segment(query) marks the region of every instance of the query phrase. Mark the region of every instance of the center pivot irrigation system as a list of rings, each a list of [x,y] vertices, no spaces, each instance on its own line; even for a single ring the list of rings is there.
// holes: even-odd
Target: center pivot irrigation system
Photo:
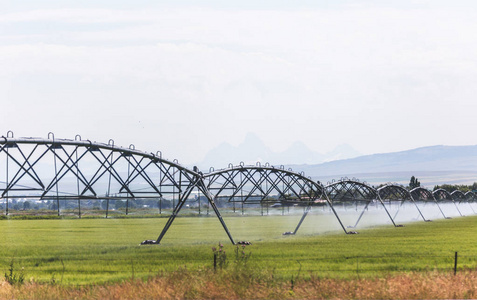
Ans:
[[[179,164],[177,160],[170,161],[163,158],[161,152],[151,153],[139,151],[132,144],[127,148],[115,146],[112,139],[107,144],[83,140],[78,134],[74,140],[56,139],[53,133],[49,133],[47,139],[37,138],[14,138],[13,132],[9,131],[6,136],[0,137],[0,185],[1,199],[5,205],[5,214],[9,214],[9,204],[17,199],[56,202],[57,214],[61,214],[60,201],[76,201],[81,218],[81,201],[99,200],[106,203],[107,213],[110,199],[126,201],[126,215],[129,201],[141,199],[170,200],[174,203],[172,213],[156,241],[149,239],[146,243],[159,244],[194,191],[204,196],[233,244],[234,240],[221,215],[216,202],[225,202],[243,209],[244,205],[269,206],[278,203],[282,206],[303,206],[303,214],[294,231],[285,234],[295,234],[314,205],[328,205],[344,232],[348,234],[356,232],[347,230],[335,209],[335,205],[348,203],[363,204],[364,208],[355,223],[349,227],[356,228],[370,203],[380,203],[394,226],[403,226],[394,223],[399,210],[392,217],[385,203],[398,202],[400,207],[406,202],[413,203],[423,220],[428,221],[424,216],[418,204],[431,202],[436,204],[444,218],[447,218],[439,204],[449,202],[454,203],[461,216],[458,204],[475,202],[477,197],[473,192],[464,193],[457,191],[450,193],[442,189],[432,192],[421,187],[409,191],[402,186],[395,184],[387,184],[377,189],[356,179],[343,178],[338,181],[329,182],[326,186],[292,170],[258,163],[254,166],[238,165],[219,170],[210,169],[208,173],[202,173],[196,166],[191,170]]]

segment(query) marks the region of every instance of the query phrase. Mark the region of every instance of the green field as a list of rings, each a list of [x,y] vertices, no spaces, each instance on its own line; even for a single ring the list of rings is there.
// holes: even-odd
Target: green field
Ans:
[[[138,246],[141,241],[147,239],[156,239],[167,219],[163,218],[84,219],[28,220],[0,220],[1,243],[0,252],[0,269],[5,273],[13,259],[16,274],[23,267],[26,278],[41,282],[50,282],[79,285],[117,281],[133,278],[146,278],[162,272],[168,272],[183,268],[194,270],[213,267],[212,247],[222,242],[227,253],[228,268],[234,268],[234,249],[215,216],[203,217],[178,217],[160,245]],[[454,252],[459,251],[459,269],[477,267],[477,217],[465,217],[448,220],[411,223],[401,228],[382,226],[359,231],[358,235],[345,235],[337,226],[336,220],[330,215],[310,215],[296,236],[281,236],[282,232],[293,230],[300,217],[298,214],[281,216],[231,216],[224,218],[236,241],[247,240],[254,244],[245,248],[245,253],[252,253],[247,263],[248,268],[273,273],[277,278],[306,277],[356,278],[362,276],[386,275],[397,272],[442,270],[451,272],[454,264]]]

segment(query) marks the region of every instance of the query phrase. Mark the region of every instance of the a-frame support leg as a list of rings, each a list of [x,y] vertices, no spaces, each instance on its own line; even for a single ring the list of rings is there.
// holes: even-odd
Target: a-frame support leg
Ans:
[[[368,207],[371,202],[372,201],[368,201],[365,206],[363,210],[357,220],[354,226],[349,226],[352,228],[356,228],[359,222],[364,214],[364,213]]]
[[[342,228],[346,234],[355,233],[357,232],[348,232],[343,224],[336,211],[333,205],[326,195],[326,199],[328,204],[333,212],[339,223]]]
[[[325,189],[323,193],[325,198],[325,199],[327,202],[327,203],[333,212],[339,223],[342,228],[346,234],[355,233],[357,232],[348,232],[343,224],[336,211],[326,192],[326,190]]]
[[[394,219],[396,219],[397,216],[400,211],[400,210],[404,203],[404,201],[401,201],[401,203],[398,207],[398,209],[395,214],[393,218]]]
[[[303,215],[300,220],[297,226],[293,232],[290,234],[296,234],[296,233],[300,227],[305,218],[311,209],[311,204],[308,204],[308,205],[305,210]]]
[[[378,198],[380,199],[378,199],[381,203],[386,212],[394,226],[397,227],[402,227],[402,225],[396,225],[396,222],[395,224],[394,220],[391,216],[384,203],[380,197]]]
[[[436,202],[437,206],[439,209],[441,213],[445,219],[452,219],[450,217],[446,217],[444,213],[436,200],[435,199],[435,204]]]
[[[413,202],[417,209],[420,215],[425,222],[429,222],[431,221],[427,219],[423,216],[422,212],[416,202],[412,197],[411,195],[411,201]]]
[[[172,213],[165,225],[156,242],[158,245],[170,227],[180,211],[185,203],[188,197],[192,191],[195,184],[191,184],[186,191],[178,201],[175,207],[174,208]]]
[[[190,184],[188,188],[179,200],[167,222],[159,236],[155,244],[159,244],[166,233],[170,227],[180,211],[194,188],[197,186],[206,197],[208,200],[210,205],[213,209],[216,215],[221,223],[229,238],[233,245],[235,243],[221,215],[214,201],[212,196],[206,187],[204,183],[202,178],[197,178],[195,182]]]
[[[235,245],[235,242],[224,221],[215,203],[212,195],[207,188],[202,178],[201,178],[198,184],[198,187],[208,200],[216,215],[223,227],[229,238],[231,242],[231,243]]]
[[[458,207],[457,203],[454,201],[452,201],[454,204],[456,208],[460,215],[461,216],[463,216],[461,212]]]
[[[327,203],[330,207],[338,221],[340,225],[346,234],[348,234],[351,232],[348,232],[340,219],[330,200],[328,198],[326,194],[324,194],[326,199]],[[297,226],[292,234],[296,234],[296,233],[300,227],[306,217],[311,209],[311,203],[310,203],[305,210],[305,211]]]

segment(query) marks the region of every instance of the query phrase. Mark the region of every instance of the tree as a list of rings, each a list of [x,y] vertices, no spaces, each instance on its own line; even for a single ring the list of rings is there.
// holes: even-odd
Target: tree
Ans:
[[[441,189],[443,189],[450,193],[455,192],[453,191],[458,190],[464,193],[465,193],[472,190],[472,186],[462,185],[443,184],[441,185],[436,185],[434,188],[434,190]]]
[[[420,183],[418,179],[414,176],[412,176],[410,180],[409,187],[410,191],[411,190],[417,187],[420,187]]]
[[[52,210],[56,210],[58,209],[57,204],[56,202],[52,201],[51,200],[51,205],[50,203],[49,208]]]
[[[115,209],[119,209],[125,207],[126,207],[126,201],[121,200],[117,200],[114,205]]]
[[[28,201],[24,201],[23,204],[23,209],[26,210],[30,209],[31,207],[31,203]]]

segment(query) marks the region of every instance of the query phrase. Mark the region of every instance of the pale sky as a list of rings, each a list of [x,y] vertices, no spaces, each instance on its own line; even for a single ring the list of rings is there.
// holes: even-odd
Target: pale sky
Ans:
[[[477,145],[477,1],[285,1],[193,1],[38,1],[0,1],[0,136],[12,129],[17,137],[46,137],[51,130],[57,138],[74,138],[77,133],[83,138],[106,143],[112,138],[117,145],[128,147],[131,143],[138,149],[150,152],[162,151],[164,157],[188,164],[201,161],[209,150],[224,142],[236,145],[242,142],[248,132],[253,132],[274,151],[283,151],[295,141],[302,141],[312,150],[323,153],[345,142],[365,154],[399,151],[429,145]]]

